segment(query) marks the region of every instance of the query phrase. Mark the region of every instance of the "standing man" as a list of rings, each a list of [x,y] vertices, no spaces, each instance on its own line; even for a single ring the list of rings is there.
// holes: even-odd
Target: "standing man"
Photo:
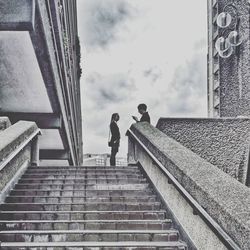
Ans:
[[[138,112],[142,115],[140,119],[140,121],[136,116],[132,116],[135,121],[138,122],[146,122],[150,123],[150,117],[147,111],[147,105],[143,103],[141,104],[139,104],[137,108],[138,108]]]

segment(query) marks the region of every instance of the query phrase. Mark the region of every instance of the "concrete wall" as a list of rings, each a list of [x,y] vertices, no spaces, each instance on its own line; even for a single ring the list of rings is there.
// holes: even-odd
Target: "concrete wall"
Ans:
[[[249,82],[250,76],[250,63],[249,59],[250,55],[250,33],[249,10],[250,2],[247,0],[238,0],[234,1],[222,0],[217,0],[218,4],[218,13],[213,13],[212,8],[209,8],[208,16],[209,42],[208,53],[209,51],[209,77],[210,75],[209,84],[209,96],[213,97],[216,91],[219,98],[219,108],[220,117],[236,117],[240,115],[249,116],[250,114],[250,86]],[[219,28],[218,35],[214,34],[217,28],[215,30],[216,23],[212,20],[216,18],[216,15],[222,12],[225,5],[231,2],[234,2],[240,19],[239,31],[240,35],[244,37],[243,43],[236,49],[234,54],[228,58],[224,59],[218,56],[214,56],[214,58],[211,53],[214,49],[214,42],[218,37],[227,35],[232,27],[232,24],[223,35],[224,29]],[[215,74],[211,73],[211,69],[216,65],[214,64],[218,64],[217,80],[214,78]],[[235,21],[235,12],[229,9],[226,10],[232,15]],[[209,107],[215,106],[215,102],[213,98],[209,98],[209,102],[213,102],[214,106],[209,103]],[[219,86],[215,91],[216,81],[218,81]],[[213,1],[209,0],[208,2],[210,7]],[[210,110],[209,114],[213,114],[213,110]],[[213,59],[217,57],[217,61]]]
[[[7,118],[9,117],[0,117],[0,131],[2,131],[9,127],[11,124],[9,119]]]
[[[21,146],[29,137],[34,135],[34,140],[37,136],[39,130],[34,122],[19,121],[19,122],[9,127],[0,133],[0,202],[2,202],[10,189],[11,189],[20,176],[30,164],[33,159],[34,154],[32,154],[33,146],[33,140],[29,140],[27,144],[16,154],[12,156],[13,152]],[[10,159],[5,163],[6,159]]]
[[[249,250],[250,234],[250,226],[248,222],[250,219],[249,209],[250,203],[250,190],[245,186],[220,170],[215,166],[200,157],[196,154],[162,132],[147,123],[139,123],[132,126],[131,130],[147,148],[187,191],[224,230],[228,233],[241,249]],[[157,165],[152,164],[152,161],[133,138],[128,133],[130,142],[129,146],[133,148],[128,151],[133,152],[135,160],[140,162],[161,194],[165,199],[166,202],[173,211],[181,224],[198,249],[225,249],[211,230],[206,227],[199,217],[192,216],[191,210],[173,187],[167,184],[167,178],[161,174]]]
[[[249,162],[250,130],[250,119],[245,118],[231,119],[230,118],[214,119],[186,118],[160,118],[156,127],[164,133],[177,141],[214,165],[239,181],[245,184],[248,182],[247,173]]]

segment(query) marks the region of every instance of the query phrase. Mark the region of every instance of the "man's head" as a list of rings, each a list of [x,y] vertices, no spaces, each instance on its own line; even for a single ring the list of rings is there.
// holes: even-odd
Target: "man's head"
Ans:
[[[145,113],[146,111],[147,113],[147,105],[143,103],[142,103],[140,104],[139,104],[137,108],[138,108],[138,112],[141,114]]]

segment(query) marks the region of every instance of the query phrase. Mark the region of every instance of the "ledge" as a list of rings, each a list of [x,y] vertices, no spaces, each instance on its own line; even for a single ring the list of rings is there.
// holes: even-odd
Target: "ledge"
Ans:
[[[8,117],[0,117],[0,132],[4,130],[10,126],[11,125],[10,121]]]
[[[18,30],[22,31],[27,30],[33,30],[34,26],[35,6],[35,1],[33,0],[0,0],[0,30]]]
[[[250,238],[250,213],[249,209],[250,205],[250,190],[245,186],[196,154],[162,132],[147,123],[138,123],[131,126],[131,130],[154,155],[168,170],[178,181],[209,214],[213,219],[219,223],[224,229],[235,241],[242,249],[248,249]]]
[[[34,122],[20,121],[15,124],[9,127],[2,132],[1,131],[0,150],[0,161],[1,161],[7,156],[17,147],[28,137],[39,128],[37,126]]]
[[[160,118],[156,127],[168,136],[177,141],[217,167],[244,184],[248,182],[247,174],[249,161],[250,131],[250,118]]]

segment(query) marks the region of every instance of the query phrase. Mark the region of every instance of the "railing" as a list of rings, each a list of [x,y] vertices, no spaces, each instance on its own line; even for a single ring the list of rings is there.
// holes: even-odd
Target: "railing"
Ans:
[[[6,197],[17,182],[21,176],[30,164],[35,165],[39,165],[39,153],[38,136],[41,132],[34,122],[19,121],[15,124],[2,131],[0,135],[0,204],[4,201]]]
[[[2,161],[0,163],[0,171],[16,156],[17,156],[18,153],[26,147],[24,146],[27,146],[34,138],[40,134],[41,134],[41,130],[39,129],[38,129],[32,133],[28,138],[26,138],[24,142],[19,145],[18,146],[17,148],[12,151],[13,152],[9,154],[6,158],[2,159]],[[37,161],[37,159],[32,159],[35,161]]]
[[[152,159],[153,163],[157,165],[161,171],[167,178],[169,182],[170,183],[174,185],[175,187],[183,197],[190,205],[193,208],[194,214],[199,215],[203,220],[216,235],[221,241],[228,249],[241,250],[241,249],[234,241],[223,229],[205,210],[185,189],[177,180],[165,167],[149,150],[133,132],[130,128],[127,132],[127,135],[132,136],[132,137],[142,148],[151,159]]]

